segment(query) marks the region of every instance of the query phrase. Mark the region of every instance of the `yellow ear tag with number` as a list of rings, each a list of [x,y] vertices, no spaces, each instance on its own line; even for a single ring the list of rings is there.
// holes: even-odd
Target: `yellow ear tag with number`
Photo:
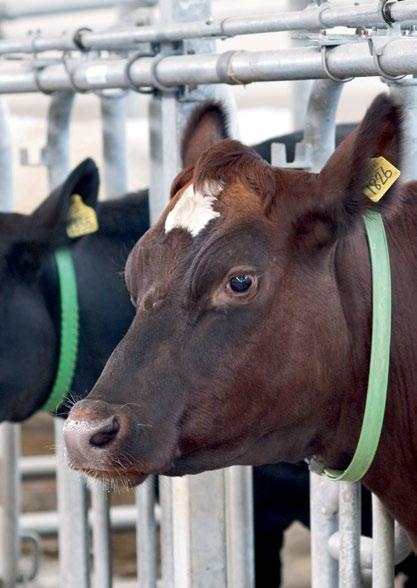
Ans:
[[[67,235],[71,238],[75,238],[92,233],[96,232],[99,227],[96,213],[94,209],[84,203],[80,195],[75,194],[71,196],[71,204],[68,212],[67,225]]]
[[[374,202],[378,202],[395,182],[399,177],[401,173],[396,167],[383,157],[379,156],[371,159],[371,177],[369,182],[363,191],[364,195]]]

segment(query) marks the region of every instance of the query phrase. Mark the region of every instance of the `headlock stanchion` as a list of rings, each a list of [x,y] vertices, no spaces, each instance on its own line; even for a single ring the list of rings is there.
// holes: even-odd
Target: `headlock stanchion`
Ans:
[[[249,469],[234,468],[228,472],[222,471],[209,472],[198,476],[187,476],[183,478],[160,478],[162,516],[161,521],[162,553],[162,580],[164,587],[178,587],[207,586],[244,588],[253,584],[252,518],[243,516],[250,511],[251,499]],[[150,199],[151,221],[155,221],[168,201],[172,179],[180,169],[179,150],[180,129],[191,107],[203,99],[217,96],[215,88],[201,87],[194,91],[187,89],[181,96],[168,89],[163,89],[152,97],[150,106],[151,158],[151,170]],[[194,19],[208,19],[210,15],[210,2],[198,0],[187,1],[162,0],[160,4],[161,18],[167,21],[178,22]],[[208,39],[184,43],[183,52],[208,53],[214,50],[213,42]],[[170,43],[163,43],[159,49],[166,54],[178,52],[178,48]],[[230,495],[229,508],[225,516],[226,495]]]
[[[79,92],[94,91],[100,103],[106,198],[128,191],[125,96],[128,91],[149,93],[150,151],[150,221],[155,222],[167,202],[172,180],[181,167],[179,143],[180,131],[192,107],[207,98],[222,98],[230,110],[232,135],[238,136],[233,103],[226,85],[266,81],[315,79],[309,100],[303,142],[297,146],[295,161],[288,165],[282,145],[272,145],[272,162],[277,165],[304,168],[317,173],[334,150],[336,110],[343,86],[351,77],[382,76],[405,109],[404,179],[417,178],[417,0],[363,1],[344,6],[336,2],[298,0],[287,4],[293,9],[264,15],[211,19],[211,0],[159,0],[160,21],[134,27],[135,18],[126,18],[123,24],[101,33],[79,25],[76,31],[49,36],[38,31],[20,39],[0,39],[0,55],[21,57],[11,65],[0,63],[0,94],[36,92],[52,93],[48,117],[48,139],[42,160],[46,166],[51,190],[63,180],[70,169],[69,132],[74,96]],[[156,480],[149,478],[136,492],[137,553],[140,588],[156,588],[158,580],[158,516],[160,512],[161,576],[163,588],[250,588],[254,586],[251,468],[234,467],[195,476],[159,479],[160,508],[155,499]],[[311,543],[313,588],[358,587],[371,581],[374,588],[393,587],[393,566],[407,555],[409,547],[404,531],[390,519],[377,499],[373,497],[373,538],[360,536],[360,485],[345,482],[337,483],[311,473]],[[60,570],[59,587],[91,588],[112,588],[109,497],[99,485],[91,484],[91,538],[87,513],[88,493],[84,480],[67,468],[62,446],[62,424],[56,419]],[[12,588],[20,578],[18,426],[0,425],[0,578],[5,588]],[[298,30],[297,46],[281,50],[216,52],[215,40],[237,35]],[[7,111],[3,96],[0,103],[0,194],[2,210],[12,209],[11,150]],[[25,15],[36,15],[110,6],[106,0],[72,0],[61,7],[33,3]],[[42,523],[28,514],[20,519],[22,528],[31,521],[46,533],[56,530],[57,518],[53,515]],[[21,466],[25,476],[33,477],[52,469],[46,463]],[[3,7],[0,17],[12,19],[24,14],[10,4]],[[155,0],[123,1],[123,8],[152,6]],[[130,521],[118,514],[117,526],[125,529]],[[332,29],[339,26],[348,27],[346,35]],[[90,544],[94,553],[91,567]]]
[[[60,586],[77,586],[81,588],[91,588],[89,568],[90,564],[87,513],[87,502],[86,483],[78,474],[70,470],[66,462],[62,430],[63,422],[59,419],[55,419],[55,434],[57,458],[57,477],[59,522]],[[69,132],[70,118],[74,96],[68,93],[57,93],[51,97],[51,101],[48,119],[48,142],[46,163],[49,177],[49,189],[53,189],[64,180],[70,170],[69,159]]]

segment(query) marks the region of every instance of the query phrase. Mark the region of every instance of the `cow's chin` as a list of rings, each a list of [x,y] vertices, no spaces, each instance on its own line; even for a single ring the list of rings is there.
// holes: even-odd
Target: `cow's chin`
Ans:
[[[86,476],[88,481],[101,483],[108,491],[119,491],[133,488],[144,482],[148,475],[140,472],[128,471],[128,472],[116,469],[110,469],[106,470],[81,468],[83,469],[75,470]]]

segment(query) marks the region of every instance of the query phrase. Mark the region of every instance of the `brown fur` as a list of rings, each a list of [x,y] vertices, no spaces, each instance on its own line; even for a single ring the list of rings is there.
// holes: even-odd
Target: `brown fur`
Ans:
[[[209,107],[207,119],[202,111],[187,132],[183,151],[187,168],[174,180],[173,199],[157,224],[146,234],[131,253],[126,270],[127,284],[138,313],[127,335],[115,351],[89,398],[74,406],[69,422],[86,421],[93,401],[95,415],[123,415],[124,425],[115,441],[98,453],[85,448],[84,453],[67,448],[75,468],[99,472],[104,468],[121,474],[117,461],[132,455],[127,478],[133,481],[148,473],[179,475],[236,464],[259,464],[298,460],[318,454],[328,466],[342,468],[348,464],[355,449],[361,425],[368,379],[372,308],[369,254],[361,218],[371,208],[380,210],[385,217],[392,265],[393,301],[393,328],[388,405],[378,454],[364,482],[407,529],[417,547],[417,325],[415,314],[417,295],[417,225],[417,184],[395,185],[377,206],[361,193],[369,175],[369,158],[382,155],[400,167],[401,157],[401,110],[386,96],[377,97],[361,124],[338,148],[319,175],[271,168],[247,147],[223,137]],[[221,181],[224,187],[214,206],[220,214],[195,238],[180,228],[164,234],[165,217],[178,200],[178,191],[191,181],[198,186],[208,180]],[[234,296],[228,287],[231,275],[250,274],[255,285],[246,296]],[[149,424],[149,429],[135,426],[136,422]],[[126,402],[131,404],[126,417]]]

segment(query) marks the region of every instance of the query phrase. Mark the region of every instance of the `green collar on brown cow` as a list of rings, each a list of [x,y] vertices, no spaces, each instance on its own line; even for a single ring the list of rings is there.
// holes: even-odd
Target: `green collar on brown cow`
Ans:
[[[55,413],[64,401],[71,387],[73,381],[77,360],[79,333],[79,316],[77,283],[73,260],[69,249],[60,249],[54,255],[57,266],[60,290],[60,308],[61,312],[59,360],[54,382],[48,398],[39,410],[45,412]]]
[[[324,468],[321,473],[331,480],[357,482],[365,476],[371,466],[378,448],[384,420],[387,394],[390,356],[391,326],[391,276],[389,252],[383,220],[380,213],[372,211],[363,216],[370,255],[372,274],[372,335],[367,397],[361,430],[357,446],[351,462],[344,471]]]

